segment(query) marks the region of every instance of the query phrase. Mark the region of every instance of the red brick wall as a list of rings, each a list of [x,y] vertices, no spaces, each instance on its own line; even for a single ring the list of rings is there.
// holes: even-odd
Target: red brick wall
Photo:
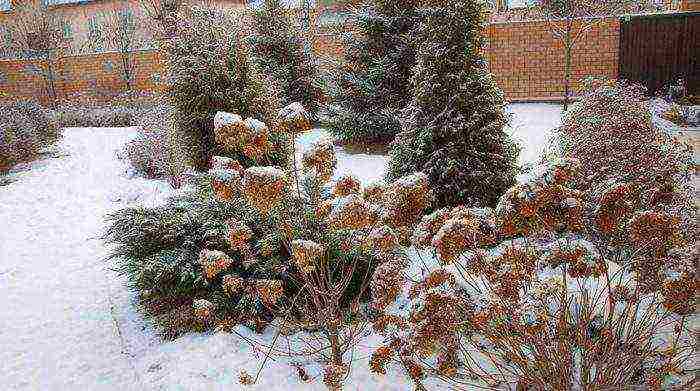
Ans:
[[[564,95],[564,57],[562,43],[553,38],[544,21],[492,23],[487,30],[490,40],[490,44],[487,51],[491,69],[499,85],[510,100],[556,100]],[[84,56],[67,57],[59,61],[60,77],[57,85],[59,97],[65,97],[74,92],[93,92],[106,97],[115,95],[124,90],[124,83],[121,78],[120,61],[118,53],[104,53]],[[602,26],[592,29],[574,51],[572,79],[576,90],[579,80],[587,76],[601,76],[613,78],[617,76],[618,60],[619,22],[611,18]],[[0,61],[0,90],[13,95],[28,96],[41,95],[43,83],[40,77],[27,71],[23,61]],[[143,51],[136,54],[136,88],[140,90],[156,90],[160,87],[153,76],[161,72],[162,66],[155,51]],[[341,58],[343,54],[343,45],[338,36],[330,33],[322,33],[315,36],[313,47],[315,52],[322,57]],[[111,70],[106,64],[109,60],[112,64]]]
[[[85,93],[94,94],[98,97],[108,99],[126,91],[123,75],[121,57],[119,53],[102,53],[82,56],[74,56],[61,58],[55,62],[55,86],[58,98],[67,98],[76,93]],[[46,72],[46,66],[45,62],[25,60],[0,60],[0,91],[15,97],[39,97],[44,98],[45,81],[37,71]],[[158,91],[163,87],[158,81],[162,66],[158,53],[153,51],[134,52],[133,59],[135,66],[132,85],[136,90],[145,91]]]
[[[555,39],[547,27],[547,23],[540,21],[526,22],[496,23],[488,26],[489,44],[487,52],[491,70],[509,100],[532,100],[561,98],[564,92],[564,50],[561,41]],[[575,47],[572,57],[572,76],[574,92],[579,86],[579,80],[588,76],[601,76],[611,78],[617,77],[619,50],[619,22],[615,19],[609,19],[603,24],[589,31],[585,38]]]

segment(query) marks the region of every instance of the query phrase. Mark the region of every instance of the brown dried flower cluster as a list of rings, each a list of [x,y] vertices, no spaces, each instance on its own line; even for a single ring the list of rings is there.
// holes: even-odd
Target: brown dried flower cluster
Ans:
[[[200,321],[207,321],[211,319],[216,308],[214,304],[207,300],[203,299],[193,300],[192,308],[194,312],[195,318]]]
[[[302,160],[302,165],[305,171],[309,171],[313,170],[318,176],[321,181],[325,183],[332,177],[337,165],[337,160],[332,141],[328,138],[322,138],[314,142],[308,150],[303,153]]]
[[[210,280],[215,278],[219,274],[229,268],[233,264],[233,260],[226,254],[220,251],[203,249],[200,253],[198,262],[202,267],[205,277]]]
[[[360,194],[360,182],[355,176],[351,175],[345,175],[338,179],[333,190],[333,195],[337,197],[343,197],[347,196],[351,194]]]
[[[292,243],[292,254],[297,267],[305,273],[309,273],[315,270],[318,260],[324,255],[325,251],[324,247],[316,242],[305,240],[294,240]]]
[[[249,118],[244,121],[239,115],[222,112],[218,112],[214,119],[214,130],[216,143],[228,151],[233,152],[240,152],[252,159],[259,159],[269,151],[269,140],[268,142],[269,131],[266,125],[262,122],[253,118]]]
[[[287,179],[284,171],[274,167],[249,167],[245,172],[243,183],[244,194],[250,204],[263,214],[267,214],[272,209],[280,202],[284,194],[285,189],[287,186]]]
[[[248,241],[252,238],[253,234],[251,229],[247,225],[240,221],[236,219],[231,219],[227,221],[228,233],[228,240],[230,245],[233,250],[242,250],[248,247]]]
[[[281,281],[277,280],[262,279],[260,280],[255,280],[254,284],[257,293],[262,302],[269,307],[273,307],[284,294],[284,290]]]
[[[216,169],[209,171],[212,175],[212,187],[217,198],[223,201],[231,201],[236,195],[240,193],[241,185],[241,177],[238,171],[233,169]]]
[[[231,296],[235,296],[242,292],[245,285],[245,280],[241,277],[237,275],[228,274],[223,276],[222,281],[222,287],[224,291]]]
[[[280,110],[278,116],[281,122],[281,126],[289,133],[294,134],[301,133],[312,129],[309,117],[309,115],[301,103],[297,102],[293,102]]]

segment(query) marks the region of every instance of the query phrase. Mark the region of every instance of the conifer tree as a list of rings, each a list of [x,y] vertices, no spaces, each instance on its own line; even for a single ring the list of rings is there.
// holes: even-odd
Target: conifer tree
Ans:
[[[363,4],[361,8],[352,13],[353,28],[345,37],[345,59],[337,68],[332,70],[327,93],[330,101],[324,106],[329,117],[324,124],[339,140],[346,142],[360,142],[391,141],[401,128],[397,113],[410,101],[410,77],[415,55],[408,39],[416,21],[415,14],[415,5],[418,0],[372,0]]]
[[[294,102],[300,102],[311,115],[315,117],[318,113],[319,107],[324,95],[320,86],[317,82],[319,75],[318,64],[311,51],[311,43],[301,30],[292,21],[282,0],[265,0],[261,7],[252,10],[252,35],[247,38],[247,42],[251,47],[251,52],[263,72],[273,77],[280,84],[282,104],[285,105]]]
[[[436,196],[436,207],[462,204],[488,206],[495,205],[500,195],[514,183],[518,169],[517,162],[518,148],[504,131],[507,122],[504,97],[489,71],[484,55],[486,7],[483,0],[421,0],[419,12],[421,18],[416,30],[416,64],[411,81],[413,98],[404,112],[402,131],[392,144],[387,176],[391,180],[414,171],[421,171],[427,174]]]

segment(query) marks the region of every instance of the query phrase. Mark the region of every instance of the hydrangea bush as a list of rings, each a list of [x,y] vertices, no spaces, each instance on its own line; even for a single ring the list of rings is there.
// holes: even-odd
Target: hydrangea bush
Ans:
[[[400,370],[421,386],[426,377],[436,377],[455,385],[478,387],[512,384],[521,389],[612,389],[634,385],[656,390],[688,385],[695,342],[693,323],[698,282],[695,270],[698,255],[695,232],[680,224],[678,210],[667,200],[684,196],[681,188],[676,194],[644,200],[632,214],[625,210],[632,204],[615,197],[625,193],[625,184],[613,185],[609,193],[598,194],[592,189],[580,190],[575,187],[586,164],[574,159],[549,161],[530,181],[509,188],[494,209],[458,206],[440,209],[422,218],[411,239],[425,265],[420,276],[409,275],[406,262],[376,269],[372,283],[373,305],[381,314],[373,326],[385,336],[385,344],[376,350],[371,361],[371,370],[382,375],[393,368]]]
[[[321,327],[338,340],[343,328],[334,320],[343,318],[345,312],[370,299],[369,279],[375,269],[386,261],[401,242],[407,242],[410,230],[431,200],[427,180],[422,173],[388,185],[384,194],[376,189],[364,192],[356,179],[348,176],[333,184],[328,182],[336,166],[336,157],[323,138],[305,152],[301,167],[259,166],[244,167],[243,163],[228,157],[213,157],[209,172],[198,175],[194,190],[175,196],[164,206],[153,208],[128,208],[111,215],[106,240],[117,245],[111,255],[119,270],[139,292],[142,304],[161,326],[165,335],[172,338],[192,329],[203,330],[217,327],[226,330],[240,323],[260,331],[275,317],[296,318]],[[221,149],[244,153],[252,149],[264,151],[270,150],[254,136],[267,127],[264,123],[229,113],[218,113],[214,130]],[[307,115],[294,104],[278,112],[279,129],[285,129],[290,138],[311,127]],[[318,299],[331,296],[335,298],[329,302]],[[259,156],[261,162],[268,162],[264,156]],[[320,281],[328,281],[327,285],[318,285]],[[318,290],[329,294],[317,295]]]

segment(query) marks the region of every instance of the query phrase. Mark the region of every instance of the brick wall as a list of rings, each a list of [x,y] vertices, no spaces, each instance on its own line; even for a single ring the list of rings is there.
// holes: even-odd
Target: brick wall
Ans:
[[[488,26],[489,46],[487,52],[491,70],[509,100],[546,100],[561,98],[564,92],[564,50],[561,41],[554,38],[546,23],[541,21],[496,23]],[[592,29],[573,51],[572,60],[572,80],[576,83],[572,86],[575,92],[579,86],[579,80],[588,76],[617,77],[619,47],[619,21],[615,19],[608,19],[600,26]]]
[[[126,86],[123,75],[121,57],[119,53],[100,53],[88,55],[64,57],[55,62],[55,79],[54,83],[58,98],[67,98],[76,93],[87,93],[107,100],[125,91]],[[39,97],[44,98],[45,82],[42,73],[47,72],[46,62],[34,60],[0,60],[0,91],[15,97]],[[162,61],[157,51],[141,51],[133,54],[134,67],[133,86],[136,90],[145,91],[159,91],[163,87],[159,82],[162,69]]]

